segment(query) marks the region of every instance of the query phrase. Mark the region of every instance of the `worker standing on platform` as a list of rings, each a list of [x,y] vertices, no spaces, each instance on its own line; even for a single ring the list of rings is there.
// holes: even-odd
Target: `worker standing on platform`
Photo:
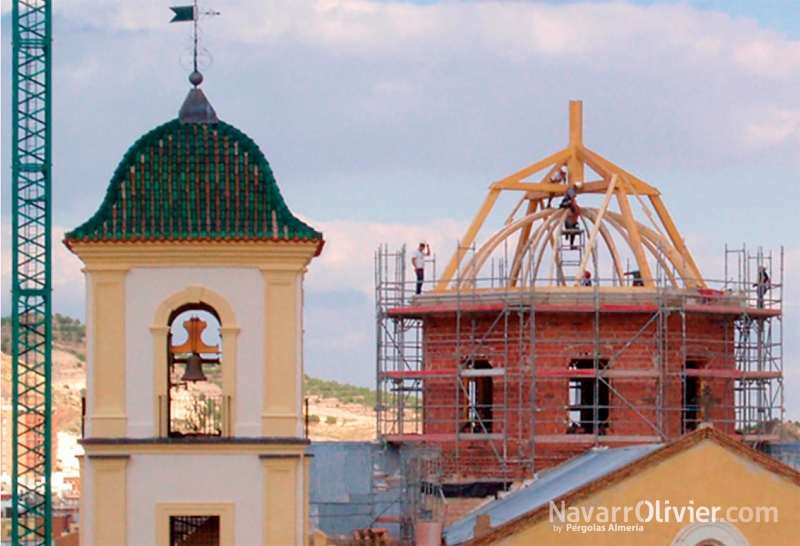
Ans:
[[[416,275],[416,293],[417,295],[421,294],[424,277],[424,272],[425,258],[431,255],[430,247],[428,243],[422,240],[419,245],[417,250],[412,254],[412,263],[415,269]]]
[[[582,279],[581,278],[580,286],[592,286],[592,278],[591,273],[587,270],[586,270]]]
[[[764,299],[767,291],[770,287],[770,278],[764,265],[758,267],[758,276],[757,283],[753,285],[755,286],[757,291],[757,309],[764,309]]]
[[[575,249],[574,241],[576,236],[580,231],[578,223],[578,218],[580,211],[576,201],[576,194],[583,184],[579,181],[567,189],[561,202],[559,208],[565,208],[569,210],[564,222],[564,231],[565,235],[569,240],[570,248]]]

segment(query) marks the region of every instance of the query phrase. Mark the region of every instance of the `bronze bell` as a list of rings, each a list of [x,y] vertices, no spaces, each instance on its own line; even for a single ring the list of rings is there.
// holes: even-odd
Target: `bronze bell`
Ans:
[[[203,360],[197,353],[193,353],[186,361],[186,365],[185,372],[181,380],[188,382],[207,381],[207,377],[203,374]]]

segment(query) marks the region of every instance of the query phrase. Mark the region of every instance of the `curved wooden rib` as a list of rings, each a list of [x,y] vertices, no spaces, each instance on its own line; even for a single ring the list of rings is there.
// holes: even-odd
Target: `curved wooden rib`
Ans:
[[[560,211],[561,214],[553,215],[550,222],[547,226],[543,226],[539,240],[545,235],[550,246],[551,252],[555,253],[558,239],[560,236],[560,231],[567,214],[565,209]],[[538,272],[542,262],[542,257],[547,248],[547,244],[540,244],[539,251],[536,260],[529,269],[532,274],[532,279],[525,281],[533,284],[538,277]],[[549,277],[551,284],[554,277],[553,272],[553,267],[557,264],[554,258],[551,262],[551,269]]]
[[[622,265],[622,261],[615,242],[612,236],[605,225],[601,222],[600,227],[600,233],[612,258],[612,266],[616,269],[617,277],[617,281],[621,284],[624,277],[624,269]],[[593,223],[597,221],[597,209],[591,208],[584,208],[582,211],[582,216],[592,221]]]
[[[555,209],[546,209],[541,211],[528,215],[496,232],[492,237],[483,244],[465,266],[464,271],[473,271],[473,273],[467,275],[464,279],[469,285],[460,282],[462,288],[468,288],[474,281],[478,271],[482,268],[485,262],[498,245],[516,231],[527,225],[539,219],[550,215],[554,213]]]
[[[664,271],[669,271],[668,263],[664,261],[664,256],[659,254],[649,239],[648,234],[654,233],[643,226],[639,226],[644,228],[647,232],[642,240],[642,244],[654,257],[659,263]],[[628,233],[620,215],[616,214],[610,214],[608,218],[609,223],[626,241],[630,245]],[[677,282],[672,275],[668,275],[673,282],[673,286],[678,287]]]
[[[517,232],[526,229],[530,230],[529,240],[523,243],[524,252],[515,259],[512,271],[516,270],[516,277],[509,277],[505,279],[509,286],[516,285],[526,286],[537,278],[546,251],[551,250],[555,262],[556,246],[562,230],[562,225],[567,213],[565,209],[546,209],[524,217],[498,231],[480,247],[473,257],[465,264],[464,273],[459,283],[461,289],[470,289],[477,279],[478,273],[498,247]],[[641,244],[646,253],[657,261],[673,286],[678,287],[679,279],[673,272],[673,268],[688,287],[689,280],[686,275],[688,266],[666,236],[640,223],[636,222]],[[623,215],[610,211],[605,211],[605,217],[598,224],[599,210],[592,208],[583,208],[581,217],[584,222],[584,229],[588,229],[587,220],[602,238],[609,254],[619,282],[624,278],[624,267],[613,236],[609,233],[606,222],[625,240],[626,244],[631,245],[631,235]],[[541,224],[534,229],[532,225],[542,219]]]

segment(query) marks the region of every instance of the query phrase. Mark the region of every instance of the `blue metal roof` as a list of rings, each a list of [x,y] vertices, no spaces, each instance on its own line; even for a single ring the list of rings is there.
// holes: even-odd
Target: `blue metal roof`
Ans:
[[[555,468],[539,474],[536,479],[526,487],[513,492],[501,499],[491,502],[443,530],[447,545],[457,545],[472,539],[476,520],[478,514],[490,514],[492,527],[496,527],[598,479],[660,448],[662,443],[609,449],[594,449]]]
[[[375,465],[390,475],[400,475],[401,463],[399,450],[373,442],[312,442],[306,452],[311,455],[309,486],[311,524],[330,536],[349,535],[355,530],[370,527],[377,516],[400,516],[399,496],[403,492],[397,487],[385,492],[378,491],[373,485],[373,470]],[[388,528],[390,533],[396,536],[400,532],[397,524],[383,524],[379,526]]]
[[[784,442],[767,444],[767,454],[794,468],[796,470],[800,471],[800,442],[796,441],[792,442]]]

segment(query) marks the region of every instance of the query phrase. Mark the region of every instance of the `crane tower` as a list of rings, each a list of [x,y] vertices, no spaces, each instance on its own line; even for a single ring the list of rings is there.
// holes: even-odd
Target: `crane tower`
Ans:
[[[51,382],[52,301],[51,283],[51,0],[15,0],[12,9],[13,40],[12,79],[12,309],[13,407],[12,544],[38,545],[50,544],[52,535],[51,454],[52,417]]]

